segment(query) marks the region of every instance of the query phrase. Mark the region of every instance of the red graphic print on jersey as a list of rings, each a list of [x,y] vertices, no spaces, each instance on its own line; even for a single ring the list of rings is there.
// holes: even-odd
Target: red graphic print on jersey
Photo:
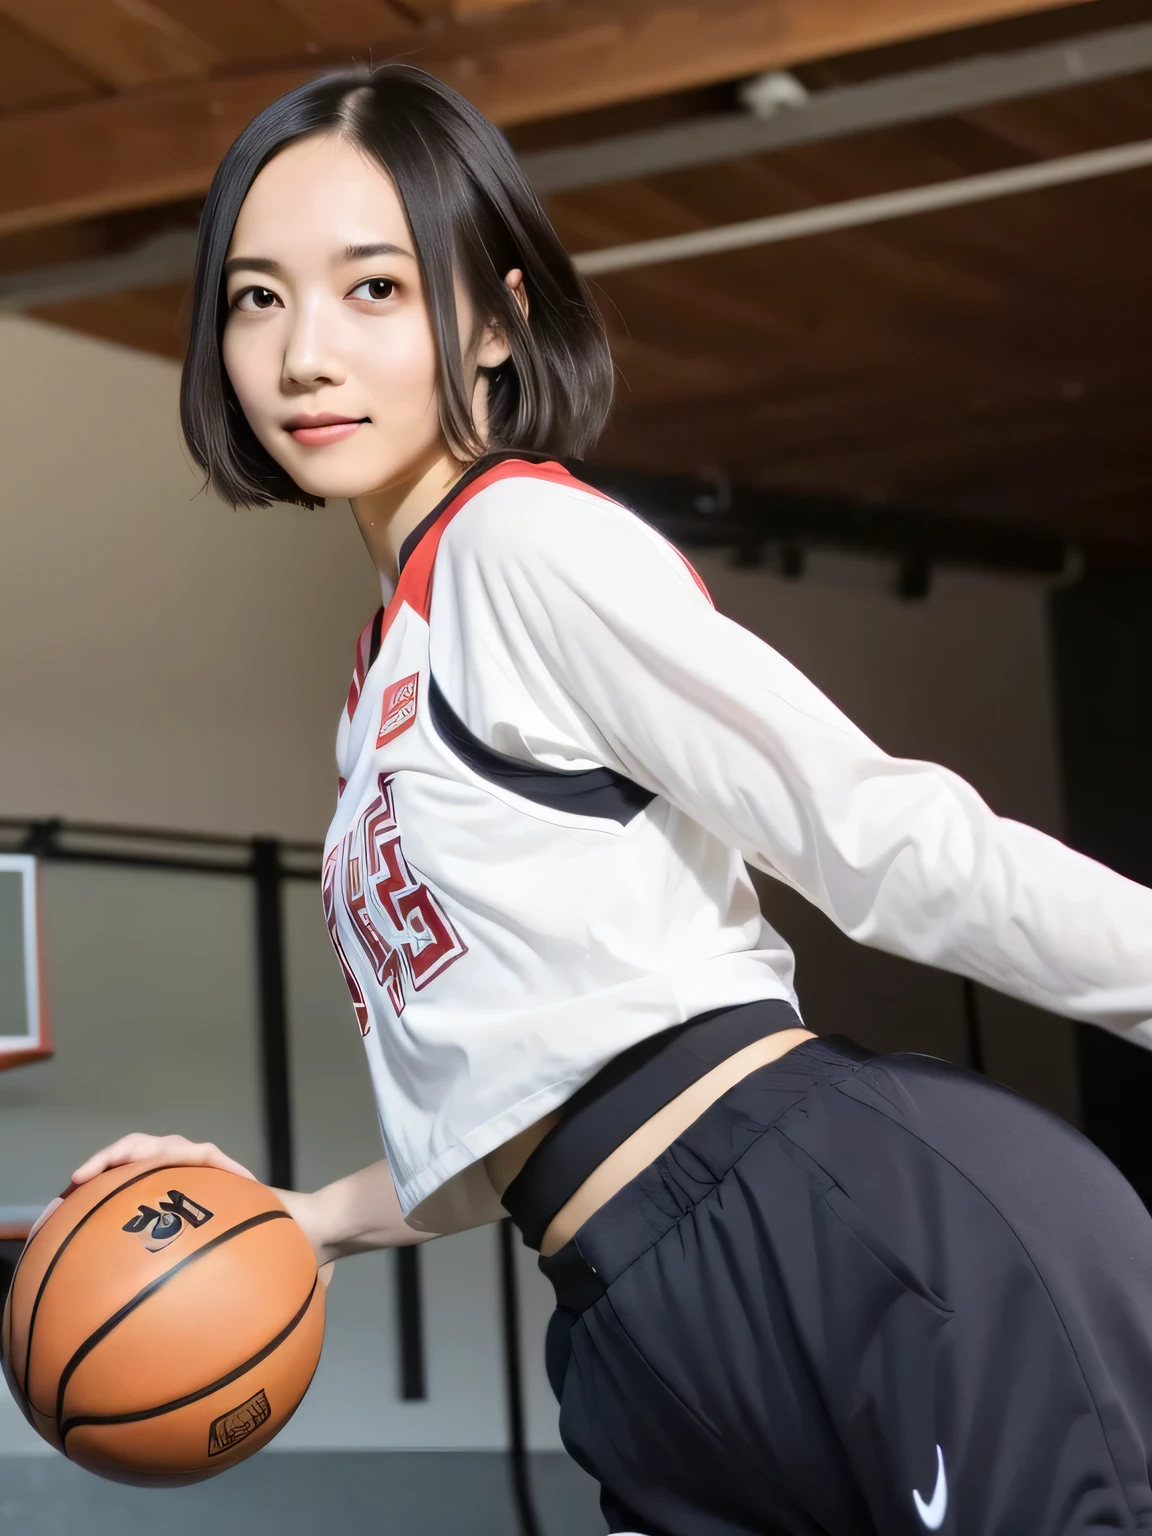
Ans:
[[[382,709],[381,722],[376,745],[378,749],[408,729],[415,721],[417,709],[418,674],[413,674],[397,682],[385,691]]]
[[[322,891],[323,909],[331,940],[345,978],[350,993],[356,1019],[362,1035],[366,1036],[370,1030],[370,1018],[363,992],[351,968],[337,928],[336,903],[336,880],[343,844],[332,849],[325,859],[322,877]]]
[[[370,1032],[368,1009],[338,931],[336,908],[339,901],[357,940],[398,1017],[403,1012],[409,991],[422,989],[468,950],[435,897],[406,863],[394,811],[391,776],[379,774],[378,793],[325,862],[323,885],[324,907],[330,934],[352,995],[354,1009],[362,1034]]]

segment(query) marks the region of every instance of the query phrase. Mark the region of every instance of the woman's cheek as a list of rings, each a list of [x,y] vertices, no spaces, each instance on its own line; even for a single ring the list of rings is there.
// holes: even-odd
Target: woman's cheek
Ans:
[[[365,348],[361,360],[361,375],[381,402],[419,415],[429,395],[435,393],[437,368],[435,352],[429,335],[421,333],[421,328],[413,326],[409,328],[394,328],[388,339],[388,347]]]
[[[261,408],[260,400],[269,393],[264,376],[266,369],[255,337],[244,337],[231,341],[226,330],[222,350],[224,366],[242,412],[259,441],[271,451],[271,441],[274,436],[269,410]]]

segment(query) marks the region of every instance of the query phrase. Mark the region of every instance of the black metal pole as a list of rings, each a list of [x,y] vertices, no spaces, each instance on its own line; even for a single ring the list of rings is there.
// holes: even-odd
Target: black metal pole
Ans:
[[[293,1146],[285,991],[282,898],[282,873],[279,844],[275,839],[257,838],[252,843],[252,873],[255,885],[261,1058],[269,1180],[274,1187],[293,1188]]]
[[[979,1073],[985,1073],[986,1069],[979,1015],[978,996],[975,983],[966,977],[961,980],[965,1026],[967,1065]]]
[[[523,1536],[541,1536],[541,1529],[535,1509],[531,1487],[526,1438],[526,1429],[519,1330],[519,1308],[513,1223],[504,1218],[497,1224],[498,1230],[506,1393],[509,1428],[509,1461],[515,1504]]]
[[[58,837],[62,824],[60,818],[50,818],[34,821],[29,824],[26,836],[21,846],[23,852],[38,858],[52,857],[56,850]]]
[[[422,1300],[420,1250],[418,1244],[395,1248],[395,1273],[397,1293],[397,1316],[401,1398],[405,1401],[418,1401],[427,1399]]]

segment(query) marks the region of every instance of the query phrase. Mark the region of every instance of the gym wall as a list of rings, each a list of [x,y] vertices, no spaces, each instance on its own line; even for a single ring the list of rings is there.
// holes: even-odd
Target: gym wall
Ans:
[[[233,513],[202,494],[177,435],[177,370],[170,364],[18,318],[0,320],[0,371],[19,382],[0,419],[5,488],[0,527],[0,812],[319,840],[334,798],[333,740],[357,634],[380,598],[347,507]],[[126,1129],[173,1130],[218,1143],[261,1172],[251,894],[243,880],[58,866],[45,870],[45,916],[56,1060],[0,1076],[0,1204],[51,1198],[81,1156]],[[817,554],[800,583],[696,560],[720,607],[783,650],[889,751],[941,760],[970,779],[998,811],[1060,831],[1043,591],[1025,582],[945,572],[922,603],[897,602],[882,563]],[[342,1265],[333,1286],[326,1356],[311,1393],[275,1450],[298,1459],[357,1450],[404,1454],[412,1487],[428,1488],[420,1450],[483,1458],[507,1444],[499,1340],[495,1232],[483,1229],[423,1248],[429,1400],[400,1402],[390,1255],[365,1256]],[[301,1187],[312,1187],[379,1155],[374,1119],[356,1031],[312,889],[287,887],[288,975],[297,1168]],[[785,889],[762,881],[765,908],[799,949],[798,979],[808,1022],[882,1047],[909,1046],[962,1060],[965,1024],[959,982],[854,946]],[[980,1008],[988,1070],[1074,1119],[1078,1113],[1070,1027],[980,991]],[[544,1536],[601,1530],[584,1474],[543,1458],[560,1447],[540,1352],[549,1293],[525,1250],[521,1265],[530,1436],[542,1477],[567,1479]],[[0,1457],[35,1458],[43,1448],[0,1394]],[[23,1462],[24,1488],[50,1475]],[[482,1530],[474,1510],[455,1529]],[[491,1529],[512,1529],[506,1510]]]

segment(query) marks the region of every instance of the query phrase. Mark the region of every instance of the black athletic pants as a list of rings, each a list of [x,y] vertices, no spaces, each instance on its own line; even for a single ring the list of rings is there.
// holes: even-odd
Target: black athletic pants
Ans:
[[[709,1108],[670,1148],[599,1210],[560,1253],[539,1262],[558,1292],[547,1341],[549,1376],[561,1402],[560,1431],[571,1456],[600,1482],[609,1531],[656,1536],[892,1536],[938,1530],[949,1536],[1065,1536],[1152,1529],[1152,1220],[1122,1175],[1086,1140],[1058,1119],[986,1079],[925,1056],[869,1057],[846,1041],[814,1040],[750,1075]]]

